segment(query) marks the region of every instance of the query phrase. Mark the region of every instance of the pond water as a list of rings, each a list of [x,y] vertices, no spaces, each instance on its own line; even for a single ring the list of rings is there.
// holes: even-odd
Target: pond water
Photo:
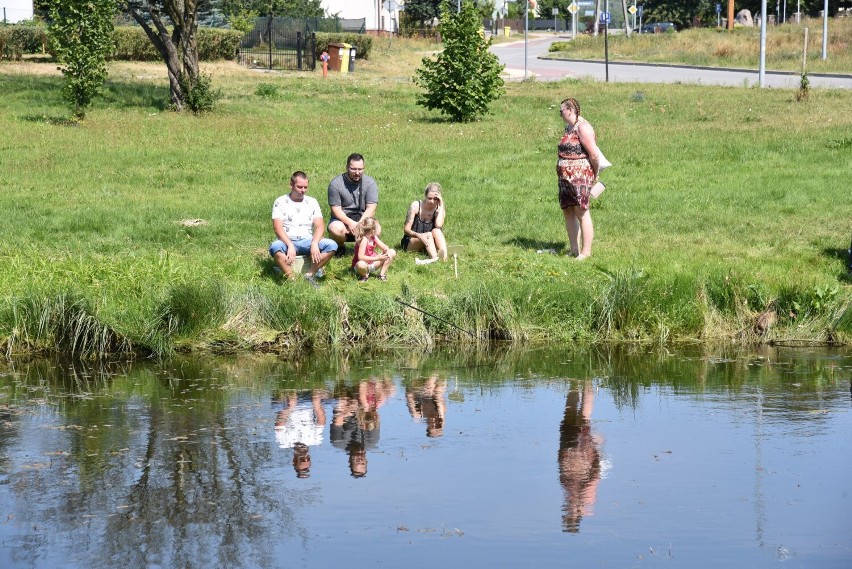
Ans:
[[[850,457],[852,352],[773,348],[747,353],[718,348],[513,351],[499,348],[476,352],[387,353],[380,356],[324,355],[297,362],[273,357],[191,358],[95,366],[49,360],[0,364],[0,567],[185,567],[479,567],[757,567],[848,568],[852,566],[852,461]]]

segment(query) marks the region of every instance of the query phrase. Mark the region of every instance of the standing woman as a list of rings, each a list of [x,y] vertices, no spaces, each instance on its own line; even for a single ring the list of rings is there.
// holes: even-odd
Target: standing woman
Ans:
[[[580,116],[580,105],[575,98],[567,98],[560,103],[561,116],[566,125],[564,133],[558,145],[558,156],[557,169],[560,206],[563,212],[570,248],[570,255],[580,260],[590,257],[594,230],[589,210],[591,190],[596,181],[600,165],[599,160],[600,152],[597,146],[595,132],[591,124]]]
[[[404,228],[404,235],[401,242],[401,248],[406,251],[425,251],[429,258],[423,260],[417,259],[416,264],[427,264],[440,260],[447,260],[447,246],[445,237],[442,230],[444,224],[446,212],[442,198],[442,186],[436,182],[431,182],[425,188],[424,199],[412,202],[407,213]]]

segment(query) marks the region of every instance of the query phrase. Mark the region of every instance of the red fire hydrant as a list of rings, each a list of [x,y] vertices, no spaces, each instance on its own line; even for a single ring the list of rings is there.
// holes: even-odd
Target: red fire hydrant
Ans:
[[[325,51],[323,51],[320,57],[322,64],[323,78],[328,78],[328,63],[330,59],[329,54]]]

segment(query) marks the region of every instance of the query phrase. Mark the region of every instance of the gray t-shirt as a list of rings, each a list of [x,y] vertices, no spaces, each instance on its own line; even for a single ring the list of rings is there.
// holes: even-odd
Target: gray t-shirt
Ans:
[[[344,174],[340,174],[331,181],[328,187],[328,200],[329,206],[340,206],[349,218],[359,222],[367,204],[378,204],[378,188],[374,178],[363,174],[359,183],[354,183]]]

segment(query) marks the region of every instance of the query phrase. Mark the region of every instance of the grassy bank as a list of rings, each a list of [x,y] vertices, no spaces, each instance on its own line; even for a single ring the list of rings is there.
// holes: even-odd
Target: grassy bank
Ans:
[[[694,65],[716,67],[755,68],[759,65],[760,43],[760,29],[742,27],[731,31],[708,28],[687,29],[677,33],[651,34],[635,34],[630,38],[620,35],[610,35],[608,48],[610,60]],[[770,70],[801,72],[804,43],[804,27],[809,29],[807,72],[852,73],[852,18],[831,18],[829,22],[827,60],[821,60],[823,33],[822,21],[818,19],[804,19],[801,24],[786,24],[768,28],[766,44],[766,67]],[[604,36],[581,35],[574,41],[554,43],[550,57],[603,60]]]
[[[795,103],[793,91],[685,86],[514,83],[486,120],[464,125],[445,123],[415,106],[410,72],[431,43],[376,42],[376,56],[347,77],[249,72],[229,63],[206,67],[226,96],[215,114],[197,117],[166,112],[167,87],[161,65],[113,63],[108,91],[83,125],[66,126],[54,64],[0,63],[0,211],[0,342],[7,353],[56,348],[81,355],[129,349],[159,354],[196,345],[228,350],[367,344],[378,346],[476,340],[448,324],[405,307],[396,300],[413,304],[482,338],[524,341],[687,340],[748,336],[755,316],[774,299],[780,317],[767,338],[847,339],[852,331],[849,282],[843,269],[852,213],[847,175],[852,169],[852,117],[848,113],[852,92],[815,89],[808,103]],[[379,213],[388,243],[398,243],[407,206],[431,179],[443,183],[448,210],[447,233],[451,243],[464,245],[456,279],[453,263],[416,267],[412,255],[401,255],[386,283],[357,284],[348,271],[351,258],[333,261],[319,292],[302,283],[281,284],[264,250],[271,238],[270,207],[295,168],[311,175],[311,192],[325,206],[325,187],[352,151],[362,152],[382,191]],[[555,197],[554,154],[561,127],[557,102],[568,95],[578,98],[613,166],[604,177],[610,188],[593,206],[596,235],[593,259],[579,264],[561,255],[535,254],[538,249],[565,249],[565,234]]]

